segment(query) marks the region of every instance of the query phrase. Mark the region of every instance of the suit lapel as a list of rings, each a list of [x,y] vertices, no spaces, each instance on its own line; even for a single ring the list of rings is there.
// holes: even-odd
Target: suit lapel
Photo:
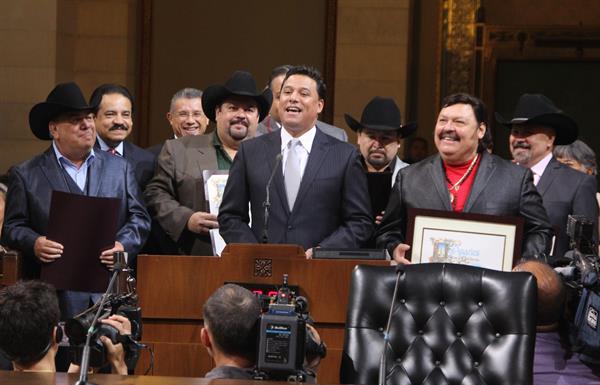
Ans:
[[[299,203],[303,199],[317,174],[330,148],[326,134],[323,134],[318,128],[313,143],[302,178],[298,193],[294,207],[299,207]]]
[[[475,179],[471,188],[471,190],[464,207],[463,212],[469,212],[474,203],[480,194],[484,189],[488,183],[493,174],[495,167],[493,158],[483,151],[480,155],[482,158],[476,172]]]
[[[436,190],[443,205],[445,210],[452,211],[448,189],[446,186],[446,176],[443,167],[441,157],[440,159],[439,155],[434,157],[430,162],[429,166],[429,170],[433,185],[434,185]]]
[[[104,165],[104,161],[103,156],[114,156],[112,155],[102,153],[100,149],[99,151],[95,151],[95,156],[88,169],[87,179],[88,189],[88,196],[97,196],[101,185],[101,181],[105,178],[103,174],[107,171]]]
[[[281,152],[281,138],[280,134],[269,134],[265,154],[265,163],[268,167],[268,172],[267,177],[269,177],[273,171],[273,167],[277,167],[271,186],[279,197],[279,200],[282,204],[284,212],[289,214],[290,210],[287,200],[283,176],[283,161],[281,160],[277,163],[277,157]]]
[[[40,165],[41,170],[43,174],[44,174],[53,190],[60,191],[69,191],[68,187],[65,180],[65,176],[62,171],[55,155],[52,146],[44,154],[43,159]]]
[[[132,162],[132,165],[135,164],[135,155],[133,147],[129,142],[124,140],[122,143],[123,143],[123,152],[122,157]]]
[[[543,173],[536,187],[539,193],[543,197],[545,193],[553,182],[556,177],[556,170],[560,167],[560,163],[553,157],[552,157],[546,168]]]
[[[194,142],[201,142],[197,145],[189,145],[193,152],[192,152],[194,160],[197,165],[193,170],[185,170],[192,175],[196,175],[198,172],[199,177],[203,177],[202,170],[216,170],[218,167],[218,163],[216,155],[216,150],[213,144],[215,132],[205,135],[194,136]],[[182,156],[183,154],[175,156]]]

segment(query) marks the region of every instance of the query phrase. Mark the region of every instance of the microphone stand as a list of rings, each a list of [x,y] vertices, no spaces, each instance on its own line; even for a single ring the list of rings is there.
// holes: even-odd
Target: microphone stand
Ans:
[[[270,211],[271,202],[270,201],[270,188],[274,177],[278,167],[283,157],[281,153],[276,156],[276,162],[274,166],[271,174],[266,185],[266,197],[263,203],[264,211],[264,222],[262,238],[262,243],[268,243],[268,227]]]
[[[87,332],[86,339],[82,355],[82,359],[80,367],[80,372],[79,379],[74,385],[95,385],[94,383],[88,382],[88,377],[90,350],[91,338],[95,331],[95,326],[109,296],[112,294],[113,288],[119,274],[124,268],[122,255],[118,256],[117,254],[124,254],[121,252],[115,252],[114,256],[115,260],[115,264],[113,266],[113,272],[106,291],[103,295],[90,327]]]
[[[404,273],[404,265],[396,265],[396,278],[390,311],[388,317],[386,329],[384,334],[382,354],[381,354],[378,377],[378,385],[386,385],[387,365],[386,354],[389,343],[389,334],[391,321],[394,310],[394,306],[396,301],[400,278]]]

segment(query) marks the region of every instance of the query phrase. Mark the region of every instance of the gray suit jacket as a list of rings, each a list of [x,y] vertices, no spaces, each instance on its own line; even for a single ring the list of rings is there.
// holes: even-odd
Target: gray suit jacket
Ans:
[[[544,171],[537,185],[537,189],[542,196],[543,204],[556,231],[556,237],[554,251],[554,257],[562,257],[569,248],[569,239],[566,232],[566,227],[568,215],[582,215],[594,220],[594,239],[597,240],[598,205],[596,199],[597,184],[595,178],[573,169],[559,162],[553,157]]]
[[[49,211],[52,191],[69,191],[65,178],[51,146],[47,151],[15,167],[10,175],[10,186],[7,197],[4,227],[2,233],[2,243],[12,248],[20,250],[25,256],[24,274],[28,277],[37,277],[39,273],[39,265],[32,249],[36,239],[47,234]],[[100,151],[95,151],[95,158],[88,171],[89,196],[119,198],[121,202],[119,214],[118,230],[116,240],[123,244],[126,252],[136,255],[144,243],[150,229],[150,218],[144,206],[132,166],[122,158]]]
[[[214,170],[218,169],[216,153],[213,144],[213,133],[203,135],[183,137],[166,141],[157,160],[156,172],[152,180],[148,183],[144,195],[150,212],[171,239],[177,244],[178,252],[182,254],[195,255],[212,255],[213,253],[209,235],[194,234],[187,229],[187,222],[193,213],[199,211],[207,211],[202,170]]]
[[[340,128],[326,123],[319,120],[317,120],[316,124],[322,132],[335,138],[342,141],[347,142],[348,138],[346,131]],[[278,131],[281,127],[281,125],[273,121],[269,115],[263,121],[259,123],[257,130],[256,136],[260,136],[271,132]]]
[[[530,170],[523,168],[484,151],[475,178],[471,191],[464,208],[464,212],[504,216],[519,216],[525,220],[522,248],[522,257],[533,257],[549,252],[551,236],[553,232],[539,194],[533,185],[532,174]],[[377,233],[377,247],[386,248],[391,253],[396,246],[405,240],[407,221],[407,212],[409,208],[418,208],[451,211],[452,209],[441,159],[437,154],[400,170],[381,225]]]
[[[356,148],[329,136],[317,129],[312,147],[294,206],[291,211],[287,201],[281,163],[276,160],[281,151],[281,137],[278,131],[249,140],[242,143],[231,168],[219,213],[220,232],[227,243],[256,243],[262,240],[264,224],[264,209],[267,181],[275,168],[275,174],[270,190],[271,205],[268,232],[269,243],[285,243],[298,244],[307,249],[320,245],[324,247],[351,248],[358,247],[371,236],[373,223],[365,176]],[[253,228],[249,227],[248,205],[250,201]]]

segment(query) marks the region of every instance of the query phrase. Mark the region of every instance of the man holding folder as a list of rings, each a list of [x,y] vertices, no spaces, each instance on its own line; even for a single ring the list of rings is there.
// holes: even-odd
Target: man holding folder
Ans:
[[[2,233],[2,243],[23,253],[23,275],[27,278],[39,277],[41,266],[54,263],[60,259],[65,251],[64,245],[47,238],[51,198],[54,191],[58,191],[93,197],[115,198],[119,199],[116,238],[113,246],[98,254],[99,262],[110,267],[114,262],[113,255],[117,250],[134,254],[138,252],[145,241],[150,227],[150,218],[144,206],[131,166],[123,159],[93,149],[96,137],[93,115],[94,106],[88,105],[79,87],[74,82],[56,85],[44,102],[36,104],[31,110],[29,116],[30,127],[35,136],[43,140],[52,140],[50,147],[42,154],[15,167],[11,173],[8,193],[4,226]],[[63,318],[68,318],[87,308],[91,300],[97,297],[91,293],[59,289],[59,299]],[[89,231],[97,232],[96,223],[89,223]]]

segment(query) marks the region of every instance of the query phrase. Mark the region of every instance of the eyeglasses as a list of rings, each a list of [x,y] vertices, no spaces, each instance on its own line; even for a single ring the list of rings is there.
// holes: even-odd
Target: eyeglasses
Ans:
[[[194,112],[180,111],[176,113],[176,116],[180,119],[187,119],[190,117],[191,117],[195,120],[197,120],[203,117],[205,115],[201,112],[196,111]]]

